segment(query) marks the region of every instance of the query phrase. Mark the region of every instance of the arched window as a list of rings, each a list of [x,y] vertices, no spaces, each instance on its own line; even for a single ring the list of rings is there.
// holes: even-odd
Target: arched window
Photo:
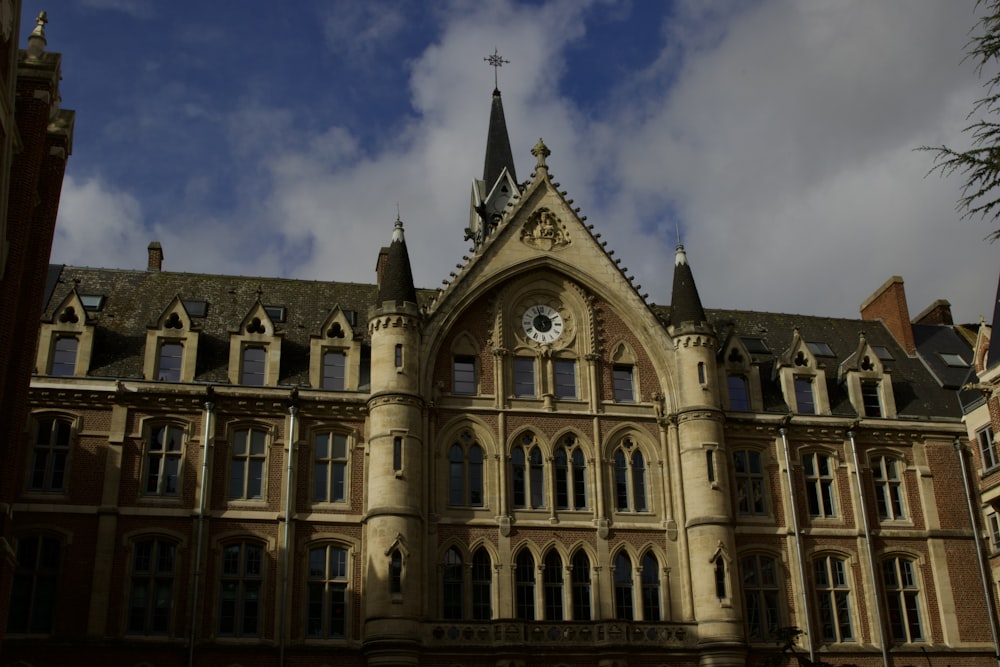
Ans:
[[[716,557],[714,564],[714,577],[716,592],[716,596],[721,600],[726,600],[730,597],[729,590],[728,580],[725,561],[721,555]]]
[[[336,639],[347,637],[348,598],[347,594],[349,577],[348,556],[347,549],[334,545],[321,545],[309,550],[308,573],[307,633],[310,638]]]
[[[544,462],[540,448],[535,443],[533,434],[528,433],[521,437],[521,443],[514,447],[511,457],[512,468],[513,506],[517,508],[526,508],[535,509],[545,507],[544,476]]]
[[[61,562],[62,542],[54,537],[33,535],[18,538],[16,551],[17,559],[8,608],[8,619],[7,632],[14,633],[47,634],[51,632],[57,592],[57,583]]]
[[[614,458],[615,502],[616,510],[641,512],[648,511],[646,488],[646,474],[644,457],[641,451],[635,447],[634,442],[629,438],[625,438],[619,448],[615,451]]]
[[[834,478],[835,463],[829,455],[820,452],[804,453],[802,457],[803,472],[806,486],[808,511],[811,517],[820,518],[836,517]]]
[[[904,557],[894,557],[882,561],[882,569],[888,612],[888,620],[893,639],[902,643],[921,641],[924,639],[920,618],[919,605],[919,589],[914,562]]]
[[[168,424],[161,424],[149,426],[145,443],[146,453],[144,494],[153,496],[176,497],[179,493],[179,475],[183,453],[184,431],[180,426]]]
[[[767,505],[765,496],[764,477],[761,460],[761,453],[755,450],[742,449],[733,451],[734,477],[738,514],[745,516],[762,516],[767,514]]]
[[[564,570],[562,560],[558,553],[554,550],[550,550],[544,560],[543,584],[544,592],[545,620],[563,620],[564,616],[563,595],[563,582]]]
[[[458,620],[463,618],[464,582],[464,567],[461,556],[454,547],[447,549],[444,556],[442,577],[443,581],[443,615],[444,619]]]
[[[398,548],[392,551],[390,555],[389,570],[390,593],[394,596],[398,596],[402,595],[403,589],[402,585],[403,567],[403,563],[402,554]]]
[[[29,489],[33,491],[60,492],[65,490],[67,467],[70,449],[72,426],[68,420],[51,417],[41,417],[36,420],[36,425],[29,482]]]
[[[641,563],[642,570],[641,575],[641,583],[643,615],[643,621],[661,621],[660,598],[660,568],[658,560],[653,553],[647,552],[643,557]]]
[[[846,561],[835,556],[820,556],[813,561],[813,570],[821,634],[825,642],[838,642],[854,640],[850,610],[850,586],[847,574],[848,570]]]
[[[316,434],[314,438],[313,465],[313,502],[345,502],[347,498],[346,492],[349,488],[348,479],[349,448],[347,434],[325,431]]]
[[[151,635],[166,635],[170,630],[170,613],[174,600],[174,564],[177,547],[171,542],[161,539],[147,539],[135,543],[132,550],[132,585],[129,593],[128,630],[130,634]]]
[[[474,620],[488,620],[492,618],[492,564],[490,556],[487,550],[481,546],[473,555],[471,576],[472,582],[472,615]]]
[[[471,432],[463,431],[458,441],[452,445],[449,451],[449,505],[453,506],[476,507],[484,507],[483,471],[484,453],[482,448],[475,440]]]
[[[776,639],[776,631],[782,626],[779,603],[779,589],[777,573],[777,565],[775,559],[767,555],[755,554],[741,559],[743,593],[745,608],[745,616],[749,641],[770,641]],[[717,561],[717,566],[723,562],[721,556]]]
[[[899,520],[905,518],[902,487],[902,472],[905,468],[905,463],[892,456],[874,456],[871,461],[871,470],[875,491],[875,498],[878,515],[880,520]]]
[[[242,428],[233,432],[230,473],[229,499],[263,499],[264,474],[267,455],[267,437],[264,430],[257,428]]]
[[[260,632],[261,593],[262,595],[264,548],[258,543],[247,541],[223,546],[220,591],[219,634],[224,636],[251,637],[258,637]]]
[[[586,475],[586,467],[585,456],[574,435],[567,435],[561,441],[555,452],[554,458],[556,501],[557,509],[565,509],[582,510],[587,508]]]
[[[634,606],[632,564],[630,559],[626,553],[620,551],[614,560],[613,572],[614,590],[614,606],[615,618],[621,620],[634,620]]]
[[[523,549],[518,555],[515,562],[515,583],[516,587],[515,606],[515,617],[521,620],[535,620],[535,593],[536,571],[534,559],[528,549]]]
[[[591,585],[591,572],[589,559],[585,551],[581,550],[574,555],[572,562],[572,608],[573,620],[592,620]]]

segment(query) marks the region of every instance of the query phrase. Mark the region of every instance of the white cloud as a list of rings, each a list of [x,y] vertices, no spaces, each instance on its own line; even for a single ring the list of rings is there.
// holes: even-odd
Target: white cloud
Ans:
[[[143,231],[141,206],[137,199],[129,194],[112,190],[96,178],[79,181],[68,173],[64,178],[51,262],[98,267],[145,267],[146,247],[151,239]]]
[[[139,106],[152,127],[161,127],[186,104],[196,116],[208,108],[227,138],[239,202],[230,209],[200,212],[222,175],[194,170],[181,190],[188,198],[144,223],[137,200],[93,181],[66,183],[57,248],[74,263],[136,266],[144,261],[147,241],[162,241],[168,269],[372,282],[378,249],[388,241],[399,204],[418,286],[436,287],[469,248],[463,238],[471,179],[481,174],[492,83],[484,57],[496,47],[510,62],[499,74],[518,176],[527,179],[533,161],[528,151],[541,135],[552,150],[551,170],[655,302],[669,302],[676,220],[680,225],[705,306],[855,316],[858,304],[894,273],[904,276],[913,315],[938,297],[951,300],[958,320],[969,321],[991,306],[996,277],[996,247],[982,242],[988,225],[958,220],[953,208],[960,183],[925,176],[931,156],[911,150],[922,144],[961,144],[965,115],[982,90],[970,63],[961,64],[975,0],[941,3],[933,0],[702,2],[680,2],[663,21],[659,51],[640,70],[624,74],[597,110],[583,113],[559,88],[567,69],[587,66],[567,59],[577,41],[602,38],[585,32],[590,4],[556,0],[542,4],[453,2],[433,15],[436,38],[409,61],[409,97],[373,141],[366,142],[339,119],[312,108],[308,94],[292,102],[255,98],[234,109],[215,103],[191,81],[165,88],[153,103]],[[360,62],[377,57],[378,46],[402,36],[399,20],[411,6],[389,2],[382,13],[353,2],[328,9],[322,26],[329,50]],[[93,231],[120,238],[120,250],[86,236]],[[604,55],[614,59],[616,44],[608,43]]]

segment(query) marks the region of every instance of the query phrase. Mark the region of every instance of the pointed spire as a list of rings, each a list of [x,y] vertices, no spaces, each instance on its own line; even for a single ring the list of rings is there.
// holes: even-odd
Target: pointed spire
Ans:
[[[672,292],[670,318],[670,324],[675,327],[679,326],[683,323],[701,324],[707,321],[705,314],[695,283],[692,271],[687,261],[686,253],[683,245],[678,243],[675,258],[675,267]]]
[[[488,193],[498,181],[505,166],[516,184],[517,181],[509,138],[505,120],[500,90],[496,88],[493,93],[484,165],[484,181]]]
[[[405,302],[416,304],[417,300],[408,253],[405,241],[402,221],[397,213],[390,245],[383,250],[384,254],[380,258],[380,275],[378,300],[380,304],[388,301],[392,301],[398,304]]]

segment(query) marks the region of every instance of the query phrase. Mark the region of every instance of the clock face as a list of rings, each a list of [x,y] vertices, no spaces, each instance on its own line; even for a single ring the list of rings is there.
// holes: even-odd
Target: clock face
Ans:
[[[563,320],[558,311],[547,305],[535,305],[528,308],[522,316],[522,326],[526,336],[539,343],[550,343],[556,340],[562,333],[564,325]]]

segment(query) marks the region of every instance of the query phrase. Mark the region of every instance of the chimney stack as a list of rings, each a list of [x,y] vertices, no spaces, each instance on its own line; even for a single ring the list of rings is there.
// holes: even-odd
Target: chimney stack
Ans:
[[[950,302],[939,298],[913,319],[914,324],[928,325],[954,325]]]
[[[385,270],[386,261],[389,253],[389,247],[386,246],[381,248],[378,256],[376,268],[377,283],[377,287],[381,288],[382,283]]]
[[[913,356],[916,352],[915,343],[908,311],[903,281],[900,276],[892,276],[860,306],[862,320],[881,320],[907,354]]]
[[[154,271],[158,272],[162,270],[163,254],[161,243],[154,241],[149,244],[148,249],[148,260],[147,271]]]

